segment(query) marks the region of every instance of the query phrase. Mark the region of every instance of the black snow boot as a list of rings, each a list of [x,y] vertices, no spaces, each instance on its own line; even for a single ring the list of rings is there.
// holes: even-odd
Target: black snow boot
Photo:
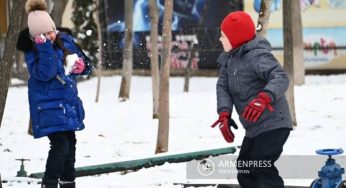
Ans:
[[[58,188],[58,180],[56,179],[44,178],[43,177],[42,182],[41,188]]]
[[[56,184],[54,184],[42,183],[41,188],[58,188],[58,185]]]
[[[60,188],[75,188],[75,182],[71,181],[61,181],[59,182]]]

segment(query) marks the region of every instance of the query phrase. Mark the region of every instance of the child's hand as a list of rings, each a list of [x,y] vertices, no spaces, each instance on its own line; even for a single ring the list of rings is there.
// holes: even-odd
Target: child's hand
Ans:
[[[74,66],[73,64],[73,68],[72,73],[79,74],[83,72],[85,68],[85,64],[83,59],[82,58],[78,58],[80,59],[76,60]]]
[[[41,44],[45,43],[47,39],[46,38],[43,34],[40,34],[36,36],[34,40],[36,44]]]
[[[257,122],[257,121],[264,111],[267,109],[271,112],[275,111],[271,104],[272,102],[272,100],[270,96],[265,92],[260,92],[256,98],[255,98],[251,101],[250,102],[245,109],[242,116],[245,120],[253,122]]]
[[[223,136],[226,141],[226,142],[231,143],[233,142],[235,137],[231,129],[231,125],[232,126],[236,129],[238,129],[238,127],[237,125],[231,117],[231,116],[229,112],[222,112],[219,115],[219,119],[210,127],[214,128],[217,125],[219,125],[220,130]]]

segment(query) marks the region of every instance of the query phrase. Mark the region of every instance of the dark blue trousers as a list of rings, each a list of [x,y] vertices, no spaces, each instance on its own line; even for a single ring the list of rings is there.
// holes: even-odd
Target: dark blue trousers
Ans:
[[[64,181],[75,181],[75,169],[74,165],[75,163],[76,141],[75,131],[70,131],[68,132],[61,132],[55,133],[48,135],[50,142],[50,150],[48,156],[46,165],[46,169],[42,181],[43,184],[52,185],[57,185],[59,180]]]
[[[281,178],[277,169],[274,165],[274,163],[280,156],[283,150],[283,147],[290,133],[291,129],[285,128],[282,128],[270,131],[261,134],[251,139],[247,137],[244,137],[238,159],[237,160],[237,168],[238,172],[237,177],[239,183],[242,188],[284,188],[284,183],[282,178]]]

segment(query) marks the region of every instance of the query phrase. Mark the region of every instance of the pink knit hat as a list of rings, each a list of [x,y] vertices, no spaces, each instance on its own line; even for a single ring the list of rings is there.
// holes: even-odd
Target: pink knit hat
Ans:
[[[28,14],[28,26],[30,34],[33,37],[37,36],[37,35],[45,33],[56,30],[56,27],[51,17],[50,16],[47,11],[47,5],[45,0],[27,0],[25,7],[26,11]]]

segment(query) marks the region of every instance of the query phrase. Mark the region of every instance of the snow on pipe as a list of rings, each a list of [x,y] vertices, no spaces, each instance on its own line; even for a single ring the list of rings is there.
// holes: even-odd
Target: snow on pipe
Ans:
[[[162,165],[166,162],[170,163],[174,163],[185,162],[193,160],[200,160],[206,158],[210,156],[215,156],[227,154],[231,154],[235,153],[236,149],[235,147],[226,147],[228,148],[223,148],[208,150],[193,152],[177,154],[165,155],[160,156],[141,159],[132,160],[119,162],[88,166],[80,167],[76,168],[76,177],[87,176],[108,173],[122,171],[131,170],[135,170],[143,168],[147,168]],[[33,173],[28,177],[35,178],[42,178],[44,174],[43,171],[39,173]]]

